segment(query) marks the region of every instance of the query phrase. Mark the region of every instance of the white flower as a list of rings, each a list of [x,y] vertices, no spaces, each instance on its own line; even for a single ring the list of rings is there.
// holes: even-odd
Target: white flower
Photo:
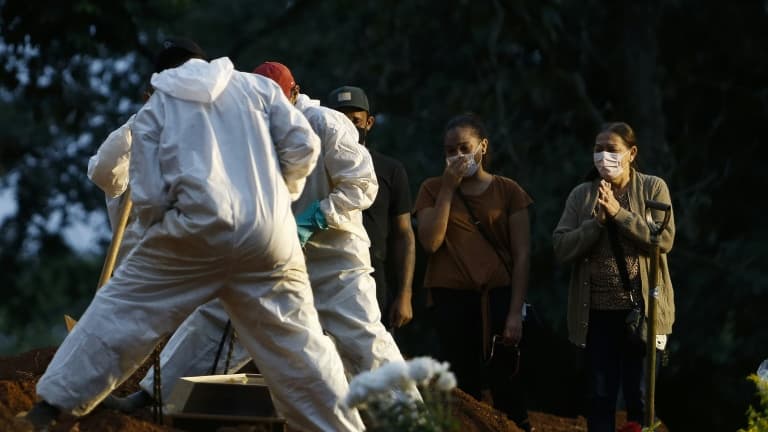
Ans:
[[[409,361],[408,365],[410,376],[418,385],[426,384],[433,374],[433,365],[435,362],[431,358],[425,357],[419,357]]]
[[[349,391],[343,402],[347,407],[363,409],[368,415],[369,423],[365,425],[373,432],[412,430],[440,432],[454,429],[450,424],[455,424],[449,407],[450,401],[450,390],[456,386],[455,376],[450,372],[448,363],[440,363],[429,357],[419,357],[406,362],[390,362],[375,370],[359,374],[350,382]],[[429,396],[423,399],[417,388],[424,394]]]
[[[396,361],[398,362],[390,362],[380,367],[376,370],[376,373],[382,375],[381,384],[386,386],[387,389],[401,388],[405,388],[411,384],[411,380],[408,373],[408,366],[406,362]]]
[[[370,397],[384,393],[391,392],[392,390],[406,387],[410,381],[407,372],[407,368],[404,362],[390,362],[373,371],[364,372],[356,376],[349,385],[349,391],[344,401],[346,406],[353,407],[366,403]]]
[[[449,370],[449,364],[446,362],[440,363],[429,357],[418,357],[408,362],[411,378],[420,386],[428,386],[432,381],[436,381],[437,390],[444,391],[449,391],[456,386],[455,376]]]
[[[436,389],[440,391],[449,391],[456,387],[457,383],[456,379],[453,373],[447,371],[440,374],[438,378],[435,383]]]
[[[767,359],[762,362],[758,368],[757,374],[760,378],[764,380],[768,380],[768,359]]]

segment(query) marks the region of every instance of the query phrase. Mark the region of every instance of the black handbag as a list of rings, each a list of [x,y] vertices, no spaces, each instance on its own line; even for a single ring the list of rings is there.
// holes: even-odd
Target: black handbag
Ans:
[[[501,369],[506,376],[513,377],[519,373],[521,361],[521,350],[519,346],[508,344],[503,342],[501,335],[495,334],[492,337],[490,352],[488,357],[485,361],[486,365],[491,369]]]

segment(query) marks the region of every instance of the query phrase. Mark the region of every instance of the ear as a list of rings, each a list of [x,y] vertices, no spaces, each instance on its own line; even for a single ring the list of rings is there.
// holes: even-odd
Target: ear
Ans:
[[[633,146],[629,151],[630,151],[630,158],[629,162],[632,163],[636,157],[637,155],[638,150],[637,146]]]
[[[296,84],[291,88],[290,93],[289,99],[292,105],[295,105],[298,99],[299,93],[300,95],[300,85]]]
[[[481,149],[481,154],[486,154],[489,142],[487,138],[485,138],[481,141],[482,151]]]
[[[366,125],[366,129],[369,130],[372,128],[375,123],[375,116],[369,114],[367,118]]]

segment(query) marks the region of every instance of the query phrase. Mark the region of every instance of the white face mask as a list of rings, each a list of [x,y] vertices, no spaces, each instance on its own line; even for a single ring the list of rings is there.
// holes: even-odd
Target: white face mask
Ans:
[[[596,152],[593,156],[595,168],[596,167],[602,177],[612,179],[619,177],[623,172],[623,167],[621,163],[624,156],[627,152],[622,153],[602,152]]]
[[[462,177],[471,177],[477,172],[478,168],[478,164],[475,159],[475,156],[479,150],[481,146],[478,146],[473,153],[464,154],[460,153],[454,156],[446,157],[446,163],[448,166],[451,162],[460,158],[464,158],[468,161],[467,169]]]

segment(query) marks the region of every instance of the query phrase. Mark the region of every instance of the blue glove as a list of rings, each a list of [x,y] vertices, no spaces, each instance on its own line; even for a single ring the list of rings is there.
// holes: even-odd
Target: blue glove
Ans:
[[[321,210],[319,201],[315,201],[300,214],[296,216],[296,222],[301,246],[303,247],[312,235],[319,230],[324,230],[328,228],[327,222],[325,217]]]

